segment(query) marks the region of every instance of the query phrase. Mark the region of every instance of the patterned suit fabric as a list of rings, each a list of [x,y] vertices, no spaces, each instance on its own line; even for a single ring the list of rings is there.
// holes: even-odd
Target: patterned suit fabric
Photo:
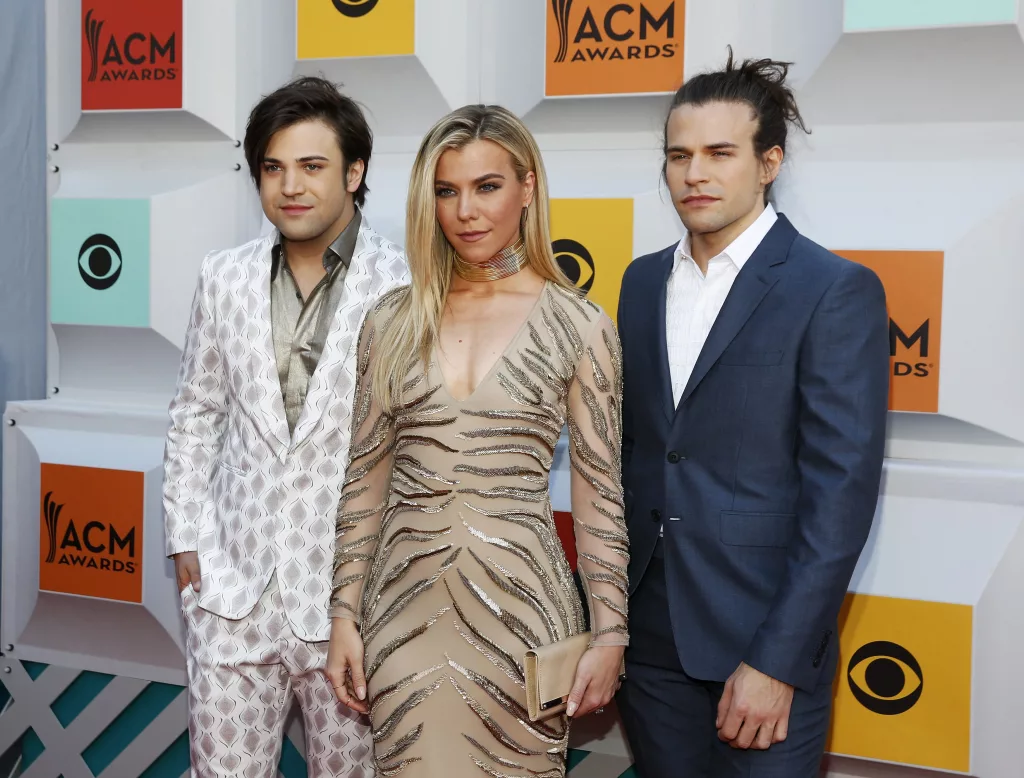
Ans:
[[[209,255],[203,263],[182,359],[177,394],[170,406],[171,424],[165,454],[164,499],[167,555],[198,549],[202,580],[198,601],[201,607],[226,618],[238,619],[250,612],[277,571],[285,608],[296,636],[309,642],[329,639],[327,610],[333,561],[335,511],[341,491],[351,429],[351,403],[355,384],[356,342],[362,320],[380,297],[409,278],[403,252],[371,230],[364,219],[339,305],[293,436],[289,436],[272,340],[269,291],[272,237],[261,238],[238,248]]]
[[[167,554],[198,550],[201,578],[199,593],[187,590],[183,600],[188,646],[193,776],[275,776],[282,740],[281,719],[294,694],[304,712],[310,776],[371,776],[372,756],[366,725],[337,703],[323,673],[329,629],[327,609],[331,586],[335,518],[347,460],[356,369],[356,342],[361,323],[380,297],[409,278],[403,252],[370,229],[364,219],[337,309],[293,435],[289,435],[272,337],[270,306],[271,236],[205,258],[185,344],[165,454],[164,498]]]
[[[327,644],[301,641],[292,632],[275,576],[250,615],[240,620],[227,620],[199,607],[191,585],[182,592],[182,608],[188,635],[186,656],[189,679],[190,762],[193,776],[228,778],[270,778],[277,775],[284,740],[283,727],[293,697],[297,699],[303,715],[307,772],[310,777],[345,776],[349,778],[371,778],[374,774],[371,739],[366,718],[339,704],[323,671]]]
[[[523,662],[525,651],[582,632],[586,626],[580,598],[556,532],[548,491],[554,448],[564,426],[569,428],[573,509],[580,562],[596,643],[626,644],[626,567],[628,555],[620,481],[620,436],[621,360],[615,327],[598,307],[549,282],[516,336],[471,396],[460,400],[449,393],[435,358],[427,367],[418,359],[407,375],[400,407],[382,414],[373,397],[370,364],[375,357],[374,338],[406,291],[399,290],[383,300],[361,333],[352,451],[339,518],[332,615],[361,621],[378,774],[384,776],[564,776],[568,723],[564,716],[533,724],[527,717]]]

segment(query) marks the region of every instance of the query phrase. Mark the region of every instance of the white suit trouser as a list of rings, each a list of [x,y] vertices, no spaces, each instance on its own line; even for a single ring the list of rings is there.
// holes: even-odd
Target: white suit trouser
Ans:
[[[294,693],[303,714],[308,778],[370,778],[374,775],[373,752],[368,719],[338,702],[324,672],[328,643],[302,641],[292,632],[282,601],[275,576],[251,613],[240,620],[226,619],[201,608],[190,585],[182,593],[182,609],[186,626],[191,774],[194,778],[274,778],[277,774],[284,737],[284,723]]]

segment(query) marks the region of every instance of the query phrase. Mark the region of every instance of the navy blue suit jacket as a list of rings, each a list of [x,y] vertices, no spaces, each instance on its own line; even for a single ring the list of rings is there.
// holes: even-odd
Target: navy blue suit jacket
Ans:
[[[873,271],[835,255],[800,235],[782,215],[739,273],[699,357],[678,406],[674,408],[666,345],[666,288],[675,246],[633,261],[624,275],[617,318],[624,359],[623,474],[631,551],[630,590],[635,592],[664,524],[665,571],[673,633],[682,667],[695,679],[723,682],[743,662],[781,681],[809,691],[835,675],[837,617],[876,509],[884,452],[890,364],[887,309],[883,287]]]

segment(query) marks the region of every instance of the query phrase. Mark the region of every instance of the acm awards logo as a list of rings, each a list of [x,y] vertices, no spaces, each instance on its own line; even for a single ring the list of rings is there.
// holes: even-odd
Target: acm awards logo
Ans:
[[[660,15],[643,2],[615,3],[602,13],[589,4],[583,4],[584,11],[577,21],[573,14],[574,0],[551,0],[559,44],[554,59],[555,63],[576,62],[627,60],[646,60],[677,57],[679,47],[677,43],[665,42],[674,39],[676,31],[676,1],[672,1]],[[570,46],[575,47],[573,54],[569,55]]]
[[[939,382],[941,367],[941,348],[944,252],[940,251],[918,250],[853,250],[837,249],[836,254],[870,268],[881,281],[884,288],[888,312],[890,359],[890,410],[935,413],[939,408]]]
[[[890,355],[893,359],[893,375],[899,377],[912,375],[921,378],[929,376],[934,365],[926,361],[929,357],[929,341],[930,319],[926,319],[918,328],[909,335],[890,317],[889,327]],[[913,362],[896,360],[897,354],[897,344],[901,344],[908,352],[917,344],[919,361]]]
[[[558,265],[571,282],[585,294],[590,291],[594,283],[596,271],[593,257],[584,245],[572,239],[559,239],[552,242],[552,250]]]
[[[60,519],[65,504],[54,502],[52,491],[45,494],[42,509],[42,518],[46,533],[47,542],[45,563],[134,575],[136,571],[136,532],[134,526],[122,536],[115,525],[94,520],[86,523],[80,529],[73,519],[69,519],[62,529]],[[128,559],[115,558],[126,554]]]
[[[105,20],[94,17],[94,8],[86,12],[83,27],[83,33],[88,50],[90,67],[88,77],[88,82],[123,81],[151,81],[174,80],[178,78],[177,34],[173,31],[162,41],[152,32],[133,31],[119,39],[114,34],[103,35]]]
[[[873,641],[862,646],[852,655],[847,668],[847,680],[851,691],[856,700],[871,712],[885,716],[899,715],[908,711],[916,705],[921,698],[924,688],[923,671],[917,659],[904,647],[888,641]]]
[[[82,280],[92,289],[99,291],[111,288],[119,279],[123,263],[121,251],[116,241],[107,234],[98,233],[92,235],[84,241],[79,251],[78,266]]]
[[[335,9],[343,15],[350,18],[357,18],[362,17],[371,12],[378,5],[378,0],[332,0]]]

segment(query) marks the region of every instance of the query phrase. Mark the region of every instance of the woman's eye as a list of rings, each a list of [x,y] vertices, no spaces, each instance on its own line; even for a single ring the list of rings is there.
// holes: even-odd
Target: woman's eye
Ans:
[[[436,190],[435,194],[439,197],[448,197],[454,194],[453,190],[446,188],[441,188]]]

